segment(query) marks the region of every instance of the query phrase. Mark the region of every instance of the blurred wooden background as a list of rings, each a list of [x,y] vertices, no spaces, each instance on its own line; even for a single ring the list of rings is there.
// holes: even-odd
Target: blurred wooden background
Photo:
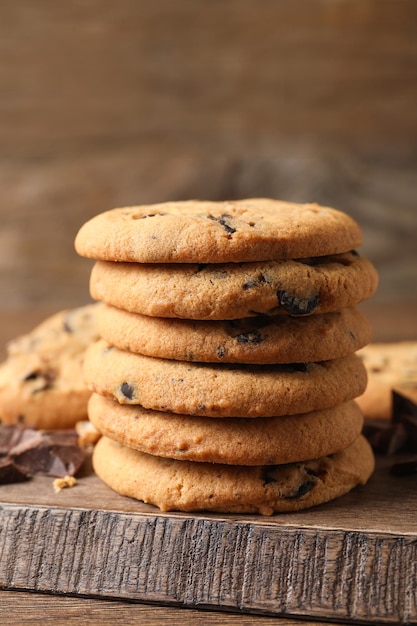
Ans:
[[[69,0],[1,0],[0,5],[0,316],[24,310],[37,314],[87,302],[90,262],[75,255],[72,242],[79,226],[92,215],[116,206],[186,198],[227,199],[262,195],[298,201],[316,201],[346,210],[360,221],[366,236],[362,250],[378,267],[382,281],[373,307],[406,307],[417,300],[417,7],[415,0],[157,0]]]

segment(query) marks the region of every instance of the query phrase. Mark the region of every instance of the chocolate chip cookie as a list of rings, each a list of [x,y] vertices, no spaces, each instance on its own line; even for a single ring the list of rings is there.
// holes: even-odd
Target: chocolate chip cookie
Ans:
[[[322,409],[347,401],[363,393],[366,385],[366,370],[360,358],[353,354],[337,359],[319,362],[270,365],[248,365],[204,364],[169,360],[128,353],[99,340],[87,350],[84,365],[85,380],[90,389],[101,395],[113,398],[123,404],[137,404],[156,410],[213,417],[261,417],[294,414]]]
[[[336,311],[353,306],[370,297],[377,288],[377,273],[371,262],[353,251],[333,256],[297,260],[231,264],[152,264],[97,262],[93,268],[90,281],[90,292],[93,299],[105,302],[115,307],[149,316],[206,320],[229,320],[264,315],[288,314],[298,316]]]
[[[93,466],[97,475],[116,492],[157,506],[163,511],[200,511],[204,510],[228,513],[258,513],[264,515],[271,515],[276,512],[286,512],[297,511],[321,504],[347,493],[356,486],[365,484],[374,469],[374,457],[371,449],[364,436],[360,436],[349,447],[338,453],[313,460],[280,465],[252,466],[243,466],[173,460],[150,455],[122,445],[103,436],[94,449]]]
[[[219,321],[203,321],[153,317],[132,313],[104,304],[97,312],[97,324],[100,335],[109,343],[123,350],[149,356],[186,361],[263,364],[319,361],[341,357],[354,352],[369,342],[371,338],[371,327],[367,318],[357,309],[351,308],[336,312],[294,318],[287,315],[261,316],[237,320]]]
[[[56,313],[30,332],[17,338],[8,344],[8,357],[0,366],[0,421],[9,424],[20,422],[43,429],[59,429],[71,427],[78,421],[87,418],[87,404],[90,394],[82,376],[82,364],[86,347],[98,338],[95,312],[100,305],[94,304]]]
[[[97,215],[83,225],[76,236],[75,247],[79,255],[101,260],[149,263],[214,263],[259,261],[319,256],[343,252],[358,247],[362,242],[362,234],[358,225],[351,217],[335,209],[312,204],[299,204],[261,198],[225,202],[187,201],[113,209]]]
[[[242,465],[265,465],[289,463],[324,456],[338,452],[350,445],[360,434],[363,423],[363,416],[357,405],[352,401],[319,411],[297,415],[254,419],[234,418],[225,418],[218,420],[208,417],[182,415],[145,409],[139,405],[122,405],[115,401],[93,393],[89,402],[88,413],[91,422],[100,433],[122,444],[149,454],[181,460]]]
[[[381,343],[371,343],[360,350],[358,354],[362,358],[368,373],[368,384],[364,394],[358,398],[358,402],[366,418],[374,420],[390,420],[392,416],[392,393],[394,389],[417,403],[417,341],[405,341],[403,342]]]

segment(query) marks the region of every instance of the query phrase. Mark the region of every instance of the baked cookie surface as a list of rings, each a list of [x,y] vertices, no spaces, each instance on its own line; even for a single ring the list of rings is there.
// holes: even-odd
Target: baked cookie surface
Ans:
[[[347,309],[337,312],[299,317],[284,315],[272,317],[261,316],[239,320],[219,321],[203,321],[153,317],[132,313],[104,304],[97,313],[97,323],[100,336],[108,342],[122,350],[149,356],[186,361],[237,363],[283,363],[321,361],[340,357],[356,351],[371,341],[371,326],[366,317],[357,309]]]
[[[297,260],[233,264],[159,264],[118,263],[99,261],[93,267],[90,279],[90,291],[92,298],[128,311],[156,317],[210,320],[223,320],[238,319],[260,315],[289,314],[295,316],[336,311],[353,306],[370,297],[376,289],[378,280],[376,270],[369,260],[352,251],[334,256]]]
[[[137,405],[123,405],[93,393],[89,402],[88,412],[90,421],[101,434],[124,445],[152,455],[182,460],[240,465],[261,465],[282,464],[325,456],[340,451],[352,443],[361,433],[363,418],[360,410],[353,401],[320,411],[298,415],[252,419],[236,418],[226,418],[219,420],[208,417],[183,415],[149,410]]]
[[[374,457],[371,449],[364,436],[360,436],[348,448],[336,454],[313,460],[283,465],[261,466],[242,466],[172,460],[141,453],[102,436],[93,453],[93,466],[97,475],[116,492],[157,506],[163,511],[212,511],[230,513],[256,513],[269,516],[276,512],[289,512],[305,509],[328,501],[345,494],[358,485],[366,483],[374,468]]]
[[[390,420],[392,416],[392,391],[395,390],[417,403],[417,341],[405,341],[403,342],[381,343],[371,343],[360,350],[358,354],[362,358],[368,373],[368,384],[364,393],[357,400],[366,418],[376,420]]]
[[[97,303],[74,309],[59,312],[47,319],[30,332],[17,338],[9,343],[7,359],[0,365],[0,421],[6,424],[21,422],[42,429],[57,429],[71,427],[78,421],[87,418],[87,404],[90,393],[84,382],[82,372],[82,364],[86,348],[93,341],[97,340],[96,317]]]
[[[204,415],[211,417],[263,417],[307,412],[329,407],[353,399],[364,391],[366,384],[366,370],[360,358],[353,354],[337,359],[315,363],[256,366],[190,363],[150,357],[124,352],[100,339],[87,350],[83,370],[86,383],[93,392],[115,399],[122,404],[140,404],[146,408],[183,414]]]
[[[83,225],[76,236],[75,247],[79,255],[101,260],[149,263],[186,263],[201,262],[206,263],[256,261],[319,256],[341,252],[358,247],[362,242],[362,233],[356,222],[342,211],[313,204],[298,204],[269,199],[257,198],[226,202],[211,202],[194,200],[114,209],[97,215]]]

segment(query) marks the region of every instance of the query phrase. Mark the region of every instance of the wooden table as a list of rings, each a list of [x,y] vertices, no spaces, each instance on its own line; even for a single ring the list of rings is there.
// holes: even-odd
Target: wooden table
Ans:
[[[244,516],[161,514],[153,507],[134,502],[114,494],[93,475],[86,473],[74,489],[54,493],[51,479],[39,476],[30,482],[3,488],[0,494],[0,589],[0,616],[6,616],[6,624],[69,623],[98,624],[112,623],[131,624],[277,624],[281,625],[316,624],[326,617],[331,623],[362,620],[373,623],[397,623],[402,620],[417,621],[416,571],[417,553],[417,488],[414,476],[398,479],[389,475],[390,459],[380,459],[377,471],[367,485],[338,500],[308,512],[267,518]],[[368,306],[368,313],[374,322],[376,340],[417,339],[417,304],[374,311]],[[0,324],[0,343],[29,327],[43,316],[21,314],[8,317],[9,324]],[[147,571],[123,566],[123,558],[129,560],[133,544],[126,536],[126,529],[141,542],[142,555],[147,559]],[[223,584],[213,569],[201,576],[198,567],[198,555],[209,564],[224,563]],[[59,560],[62,553],[70,554],[69,569],[43,561],[43,554],[49,550]],[[117,550],[110,561],[100,549],[114,542]],[[256,597],[257,585],[269,587],[270,597]],[[217,584],[217,605],[208,586]],[[318,601],[310,591],[313,587],[322,591]],[[65,531],[65,538],[58,541],[60,523]],[[204,541],[208,536],[211,544],[203,555]],[[240,583],[248,585],[244,592],[235,592]],[[286,586],[284,601],[277,585]],[[228,550],[226,536],[232,539],[233,550]],[[256,562],[262,567],[257,571],[247,565]],[[170,571],[184,578],[169,580]],[[373,581],[370,592],[366,584],[370,574]],[[306,567],[312,553],[316,562]],[[281,581],[274,580],[275,571],[280,572]],[[187,537],[188,544],[181,545],[181,536]],[[325,570],[328,576],[327,584],[322,574]],[[95,556],[88,548],[95,545]],[[60,583],[52,590],[54,580]],[[46,524],[49,530],[41,535]]]

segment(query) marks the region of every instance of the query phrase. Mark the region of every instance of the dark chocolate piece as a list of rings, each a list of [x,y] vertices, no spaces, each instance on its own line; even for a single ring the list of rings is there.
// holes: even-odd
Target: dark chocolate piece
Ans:
[[[287,499],[294,499],[299,498],[307,494],[313,488],[316,483],[312,481],[307,480],[300,484],[299,488],[293,493],[284,497]]]
[[[242,285],[242,289],[245,291],[249,289],[257,286],[261,284],[265,284],[268,282],[264,275],[260,274],[259,276],[255,278],[248,281]]]
[[[289,293],[284,290],[278,290],[277,295],[279,305],[287,311],[290,315],[297,316],[307,315],[313,312],[318,306],[320,297],[319,294],[315,294],[307,298],[300,297],[294,294]]]
[[[417,473],[417,458],[411,460],[405,461],[401,461],[394,463],[390,469],[390,473],[394,476],[400,477],[409,475]]]
[[[6,457],[0,459],[0,485],[3,485],[15,483],[22,482],[29,479],[30,475],[17,466],[10,458]]]
[[[236,339],[239,344],[247,343],[254,344],[260,344],[264,339],[263,335],[258,331],[256,329],[255,331],[244,333],[239,334],[235,336]]]
[[[127,384],[126,382],[121,385],[120,389],[122,393],[127,399],[132,400],[132,399],[134,395],[134,387],[128,383]]]
[[[3,466],[3,471],[9,482],[15,475],[17,480],[23,479],[19,475],[29,476],[39,473],[57,477],[63,477],[67,475],[75,475],[85,461],[87,454],[85,450],[78,445],[78,435],[75,430],[44,431],[18,425],[0,425],[0,440],[1,462]]]
[[[209,215],[208,218],[219,223],[225,230],[228,234],[232,234],[236,232],[236,229],[228,224],[226,220],[234,219],[230,215],[226,214],[222,214],[219,218]]]

